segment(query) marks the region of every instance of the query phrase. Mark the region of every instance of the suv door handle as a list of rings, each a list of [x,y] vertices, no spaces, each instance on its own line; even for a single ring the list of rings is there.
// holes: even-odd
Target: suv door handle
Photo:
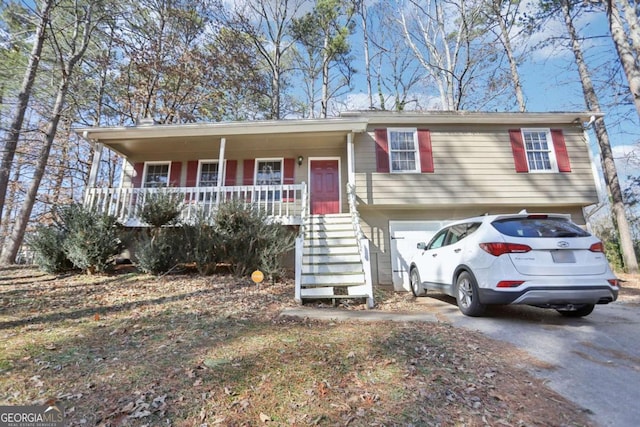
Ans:
[[[454,250],[455,253],[458,253],[462,250],[459,248]]]
[[[437,253],[434,253],[433,255],[432,253],[432,257],[435,257],[433,258],[437,257]]]

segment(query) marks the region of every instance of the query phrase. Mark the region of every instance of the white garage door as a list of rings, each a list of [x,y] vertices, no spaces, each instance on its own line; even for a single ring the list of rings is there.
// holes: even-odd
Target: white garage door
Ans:
[[[409,266],[412,258],[417,251],[416,246],[418,242],[427,242],[432,238],[436,231],[448,222],[443,221],[389,221],[391,262],[392,270],[392,280],[395,290],[399,291],[404,290],[410,291],[409,276]]]

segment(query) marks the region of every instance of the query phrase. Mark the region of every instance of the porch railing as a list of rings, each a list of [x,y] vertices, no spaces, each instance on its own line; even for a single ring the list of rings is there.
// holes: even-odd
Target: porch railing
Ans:
[[[347,187],[347,193],[349,209],[360,256],[363,268],[365,280],[365,284],[363,286],[364,291],[368,296],[367,301],[367,305],[369,308],[373,308],[375,303],[374,299],[371,269],[370,250],[369,241],[366,237],[362,229],[360,222],[360,216],[357,207],[356,190],[354,185],[348,182]]]
[[[206,215],[214,213],[221,202],[234,200],[241,202],[246,206],[250,206],[276,220],[285,224],[300,224],[303,211],[303,202],[306,198],[306,184],[285,185],[228,186],[218,187],[179,187],[157,188],[91,188],[87,190],[85,197],[85,205],[99,212],[115,216],[122,223],[129,226],[141,226],[140,214],[145,202],[151,197],[160,194],[173,194],[181,201],[182,206],[181,219],[186,222],[202,213]]]

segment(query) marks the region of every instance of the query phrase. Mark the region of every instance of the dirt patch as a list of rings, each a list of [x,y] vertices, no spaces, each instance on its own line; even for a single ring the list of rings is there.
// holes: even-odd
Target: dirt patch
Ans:
[[[398,322],[326,322],[279,317],[282,308],[294,306],[292,282],[258,285],[228,276],[201,277],[177,274],[160,278],[128,272],[110,276],[75,275],[55,277],[24,268],[0,269],[0,405],[24,405],[57,398],[66,407],[69,426],[178,426],[329,425],[371,426],[414,425],[437,426],[532,426],[539,425],[570,426],[590,425],[586,412],[559,396],[515,364],[536,363],[517,349],[445,323]],[[408,295],[378,290],[379,310],[414,310],[416,306]],[[351,309],[364,309],[364,305],[344,303]]]

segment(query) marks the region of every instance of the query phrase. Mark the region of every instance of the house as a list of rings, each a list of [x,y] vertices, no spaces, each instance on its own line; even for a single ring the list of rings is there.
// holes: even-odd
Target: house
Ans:
[[[285,225],[299,227],[300,233],[296,248],[296,298],[363,296],[372,304],[372,285],[392,285],[397,290],[408,290],[407,261],[417,242],[428,240],[435,230],[450,220],[487,213],[516,212],[522,210],[570,213],[574,221],[584,224],[583,207],[598,203],[597,180],[584,127],[593,113],[479,113],[457,112],[401,113],[368,111],[343,113],[338,118],[168,125],[142,124],[135,127],[84,128],[76,130],[97,149],[85,198],[88,205],[113,214],[129,226],[142,226],[137,217],[138,201],[155,191],[181,193],[186,201],[183,214],[187,220],[197,209],[215,209],[220,200],[232,198],[245,201]],[[119,188],[95,188],[96,167],[104,146],[117,153],[124,159],[123,175]]]

